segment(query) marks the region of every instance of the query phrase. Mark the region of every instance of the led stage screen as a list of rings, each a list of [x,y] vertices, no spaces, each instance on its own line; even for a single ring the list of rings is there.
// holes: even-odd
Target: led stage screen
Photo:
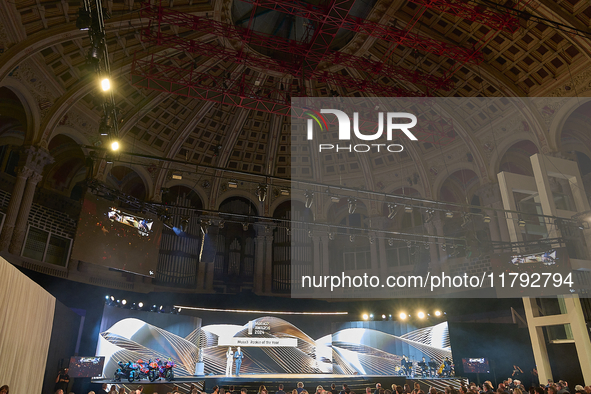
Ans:
[[[464,373],[489,373],[490,369],[488,359],[484,358],[463,358],[462,361]]]
[[[92,377],[96,377],[100,376],[103,370],[104,365],[105,357],[83,357],[73,356],[70,358],[68,375],[72,378]]]
[[[405,371],[416,375],[425,373],[429,365],[436,370],[447,357],[453,363],[447,322],[438,322],[426,327],[417,327],[410,323],[393,321],[350,321],[348,317],[318,316],[273,315],[225,312],[210,313],[194,311],[193,322],[190,316],[140,311],[132,311],[105,305],[96,355],[107,356],[103,374],[107,378],[112,377],[118,362],[171,358],[175,364],[175,377],[194,376],[200,359],[203,363],[203,370],[206,375],[225,375],[228,347],[235,351],[239,345],[245,357],[241,366],[240,375],[306,374],[373,375],[403,376]]]
[[[156,270],[162,231],[162,223],[150,214],[137,214],[116,207],[115,203],[93,195],[87,194],[83,203],[72,253],[72,258],[78,260],[122,270],[142,275],[153,277]]]

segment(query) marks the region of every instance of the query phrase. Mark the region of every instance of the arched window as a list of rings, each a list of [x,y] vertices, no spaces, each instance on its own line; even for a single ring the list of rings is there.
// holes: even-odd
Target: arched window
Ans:
[[[273,262],[272,275],[273,281],[272,288],[273,292],[284,293],[291,291],[291,275],[292,271],[296,273],[298,277],[313,274],[313,243],[309,236],[304,222],[311,222],[311,214],[310,210],[305,208],[303,203],[296,201],[286,201],[277,207],[273,215],[274,218],[281,219],[294,222],[282,225],[278,225],[274,230],[273,237]]]

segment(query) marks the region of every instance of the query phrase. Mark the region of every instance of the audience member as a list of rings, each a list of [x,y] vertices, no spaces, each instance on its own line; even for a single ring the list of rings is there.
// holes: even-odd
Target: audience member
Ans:
[[[125,388],[123,387],[121,387],[118,392],[118,394],[126,394]]]
[[[347,384],[343,384],[342,386],[342,390],[341,390],[340,394],[349,394],[351,391],[348,386]]]
[[[108,394],[107,388],[108,390],[108,386],[105,382],[105,384],[102,384],[101,388],[97,391],[97,394]]]
[[[296,389],[298,394],[301,394],[304,390],[304,386],[303,382],[299,382],[297,383],[297,387]]]
[[[375,387],[376,387],[374,391],[374,394],[379,394],[379,391],[381,387],[381,384],[379,383],[377,383]]]
[[[336,386],[333,382],[331,385],[331,388],[330,393],[333,394],[338,394],[338,389],[337,391]]]
[[[8,385],[4,385],[0,387],[0,394],[9,394],[9,387]]]
[[[275,394],[286,394],[284,390],[284,388],[283,384],[279,384],[278,389]]]

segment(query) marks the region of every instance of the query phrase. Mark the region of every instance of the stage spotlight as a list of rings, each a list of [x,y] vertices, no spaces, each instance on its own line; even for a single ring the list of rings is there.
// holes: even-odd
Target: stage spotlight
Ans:
[[[305,207],[310,209],[313,203],[314,193],[310,191],[306,190],[305,193]]]
[[[372,314],[370,314],[369,317],[372,321],[374,319],[374,315]]]
[[[425,317],[425,313],[421,311],[419,311],[417,315],[419,318],[420,319],[424,319]]]
[[[221,229],[223,229],[225,225],[225,221],[223,220],[222,220],[218,223],[218,227]]]
[[[454,215],[453,212],[449,211],[447,211],[445,215],[446,215],[446,218],[451,218],[449,219],[453,218]]]
[[[188,230],[190,217],[188,216],[182,216],[180,222],[180,230],[183,232],[187,232]]]
[[[350,235],[349,239],[351,243],[355,241],[355,237],[354,235]]]
[[[211,224],[211,221],[209,220],[201,220],[201,230],[204,235],[207,235],[208,233],[208,229]]]
[[[394,244],[394,239],[390,238],[389,240],[388,238],[388,244],[389,246],[393,246]]]
[[[109,296],[107,295],[106,294],[105,299],[108,301],[109,300]]]
[[[88,31],[91,26],[92,22],[92,18],[91,13],[83,8],[79,8],[78,16],[76,20],[76,26],[79,30],[83,30]]]
[[[139,308],[143,308],[144,305],[143,302],[139,302],[138,305]]]
[[[153,312],[156,312],[157,310],[157,306],[154,304],[151,308],[150,310]]]
[[[399,315],[399,317],[401,320],[405,320],[407,318],[407,314],[403,312],[402,311]]]
[[[349,198],[348,201],[348,210],[349,214],[353,214],[356,210],[357,206],[357,199],[353,198]]]
[[[228,188],[236,188],[238,187],[238,183],[235,181],[228,181]]]
[[[438,317],[440,317],[442,313],[440,312],[442,311],[436,310],[435,312],[435,316]]]
[[[483,218],[483,222],[486,223],[490,223],[491,221],[491,217],[487,215],[486,214]]]
[[[519,217],[518,220],[518,226],[521,227],[525,227],[526,225],[526,221],[522,219],[524,218]]]
[[[430,223],[432,220],[434,216],[435,211],[432,209],[426,211],[426,217],[424,221],[426,223]]]
[[[248,231],[249,225],[248,223],[244,223],[242,224],[243,228],[243,231]]]
[[[126,299],[123,299],[121,302],[122,305],[126,305],[127,303]]]
[[[413,207],[411,206],[406,205],[404,209],[406,213],[412,213],[413,209]]]
[[[182,310],[182,308],[180,307],[178,307],[177,312],[181,312]]]
[[[116,301],[115,300],[114,296],[110,296],[110,300],[112,301]]]
[[[328,239],[332,241],[333,239],[334,241],[334,234],[333,232],[329,232],[328,235]]]
[[[389,219],[393,219],[396,215],[398,211],[397,210],[397,205],[392,203],[390,204],[388,204],[388,214],[387,218]]]
[[[392,316],[390,313],[388,316],[388,320],[392,321],[390,320],[392,320]]]
[[[368,314],[363,314],[362,317],[363,320],[368,320],[369,317]]]
[[[109,78],[105,78],[101,80],[101,87],[103,91],[107,91],[110,90],[111,87]]]
[[[113,162],[113,157],[111,155],[107,154],[105,157],[105,159],[108,164],[112,164]]]
[[[159,311],[163,311],[164,308],[162,304],[159,308]]]
[[[119,142],[117,141],[113,141],[111,144],[111,148],[113,151],[117,151],[119,148]]]
[[[384,314],[382,314],[382,319],[385,320],[386,320],[386,315]]]

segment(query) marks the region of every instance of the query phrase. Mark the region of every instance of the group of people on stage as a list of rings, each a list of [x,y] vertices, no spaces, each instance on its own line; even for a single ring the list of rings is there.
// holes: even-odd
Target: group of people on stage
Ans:
[[[240,370],[242,362],[244,358],[244,354],[241,350],[241,347],[237,347],[236,353],[232,349],[232,347],[228,347],[226,354],[226,370],[225,372],[226,376],[232,376],[232,365],[234,361],[235,367],[235,375],[238,376],[240,375]]]
[[[400,376],[406,376],[410,377],[421,376],[419,377],[447,378],[455,376],[454,366],[451,360],[447,356],[440,364],[432,360],[427,361],[425,357],[423,356],[421,361],[416,363],[411,360],[405,355],[403,353],[399,368],[396,367],[397,374]]]

